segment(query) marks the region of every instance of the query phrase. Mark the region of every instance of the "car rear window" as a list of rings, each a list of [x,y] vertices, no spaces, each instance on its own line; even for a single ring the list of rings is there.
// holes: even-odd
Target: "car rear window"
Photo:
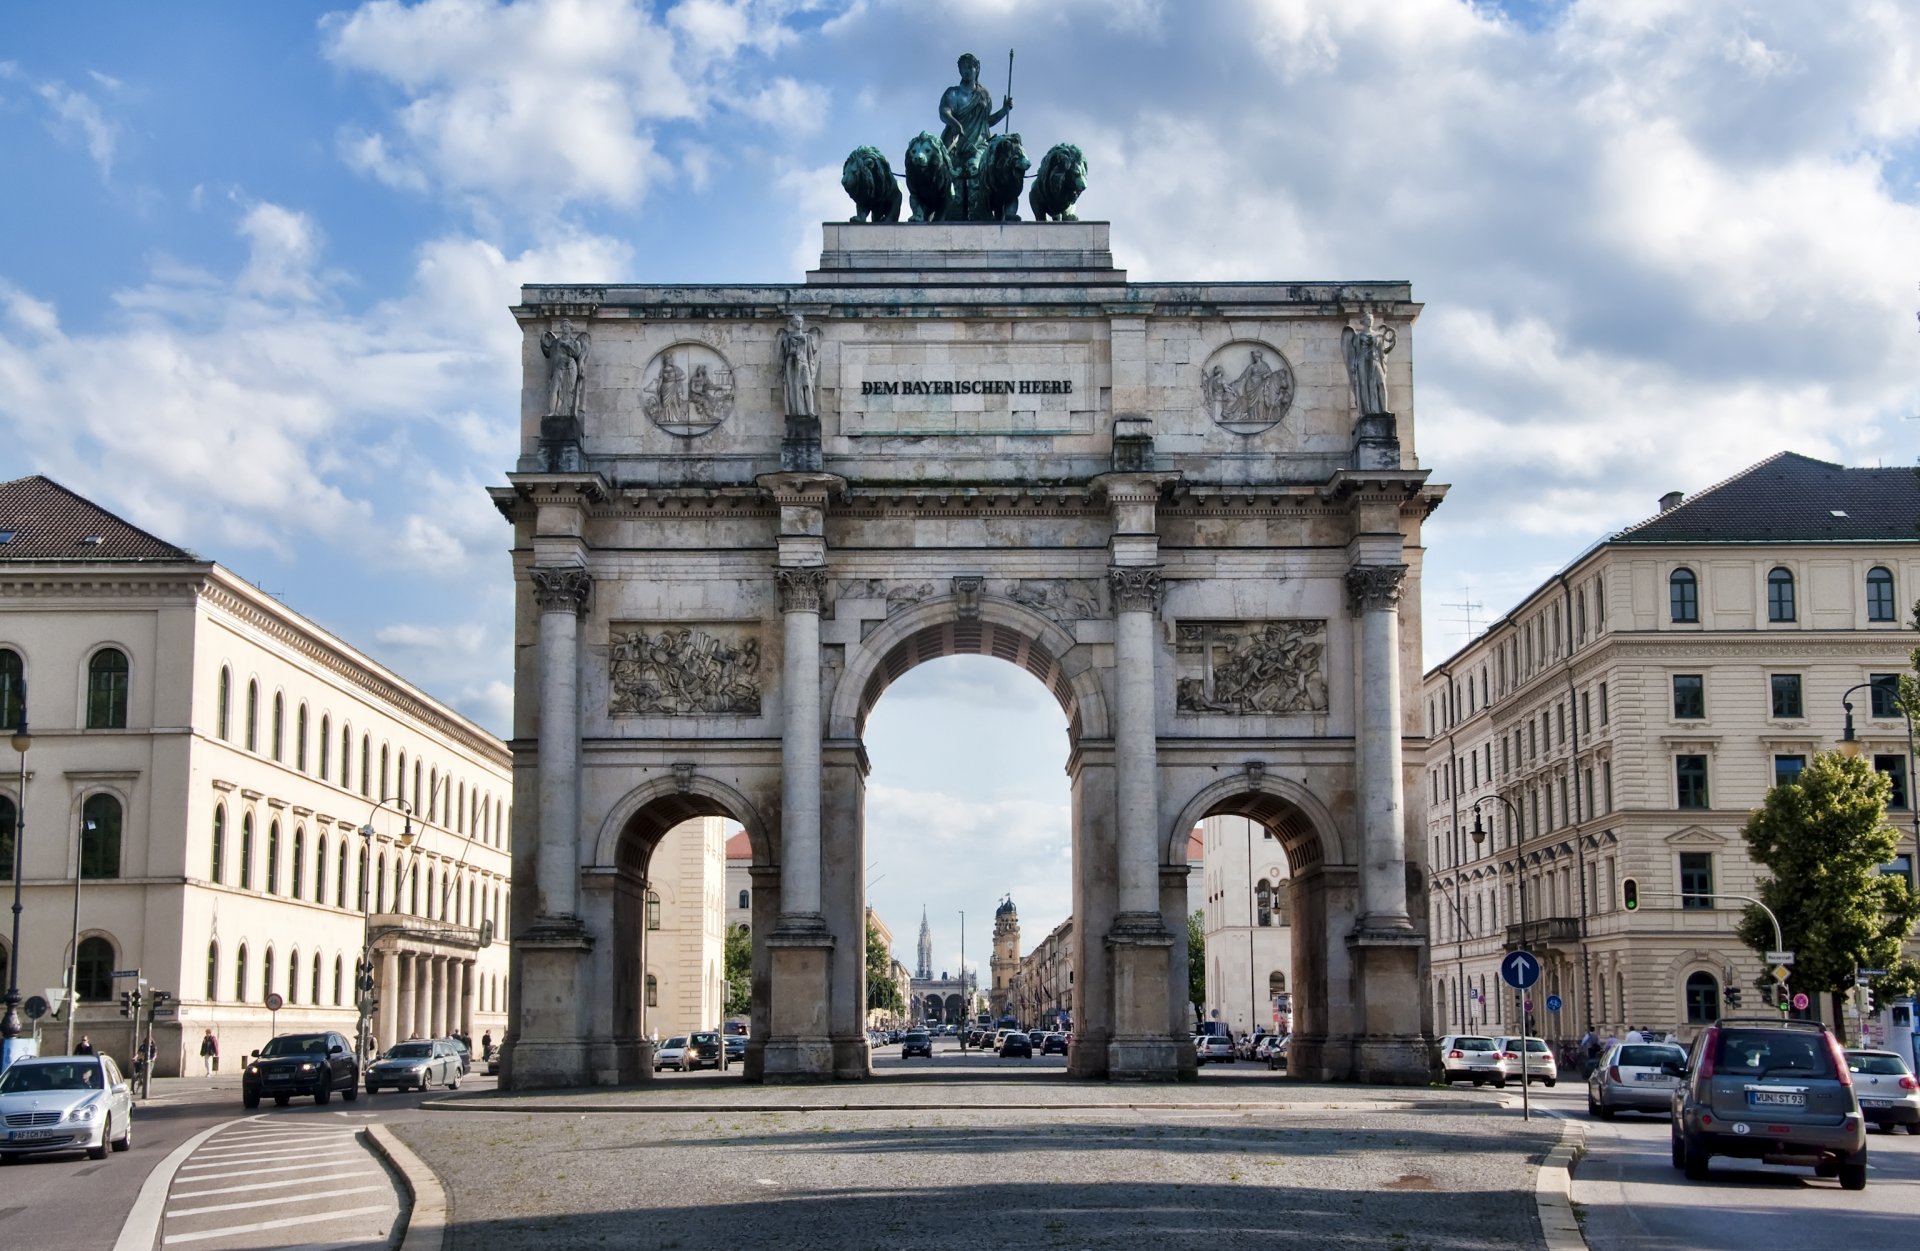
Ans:
[[[1550,1051],[1544,1040],[1530,1038],[1525,1041],[1525,1049],[1531,1053],[1546,1053]]]
[[[1824,1036],[1815,1033],[1729,1029],[1720,1034],[1715,1064],[1717,1073],[1745,1076],[1788,1075],[1831,1079],[1835,1076],[1831,1053]]]
[[[1454,1039],[1453,1048],[1465,1052],[1489,1052],[1495,1050],[1492,1038],[1476,1037],[1462,1037]]]
[[[1684,1061],[1685,1053],[1676,1047],[1637,1045],[1627,1045],[1621,1047],[1615,1063],[1620,1066],[1633,1067],[1658,1068],[1666,1063]]]
[[[1847,1057],[1849,1071],[1873,1075],[1903,1076],[1907,1074],[1906,1065],[1897,1055],[1879,1055],[1850,1053]]]
[[[401,1043],[390,1048],[387,1054],[389,1058],[429,1058],[434,1053],[431,1044],[425,1043]]]

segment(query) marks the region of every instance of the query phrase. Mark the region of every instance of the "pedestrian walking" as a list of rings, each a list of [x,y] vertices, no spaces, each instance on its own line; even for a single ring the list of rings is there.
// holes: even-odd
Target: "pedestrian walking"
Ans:
[[[218,1044],[213,1032],[210,1028],[205,1031],[200,1044],[199,1053],[202,1059],[205,1076],[210,1078],[218,1073]]]
[[[75,1055],[96,1055],[95,1049],[90,1041],[90,1036],[83,1034],[75,1049]]]
[[[483,1032],[481,1043],[483,1061],[490,1061],[493,1053],[493,1040],[492,1040],[490,1029]]]

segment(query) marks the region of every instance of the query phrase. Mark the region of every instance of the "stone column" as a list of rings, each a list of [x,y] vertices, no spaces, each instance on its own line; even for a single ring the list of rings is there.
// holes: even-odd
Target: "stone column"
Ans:
[[[411,953],[396,952],[393,957],[396,963],[397,980],[400,987],[397,1016],[394,1022],[393,1041],[403,1041],[414,1036],[416,1031],[417,971]]]
[[[543,918],[572,918],[577,915],[578,875],[578,757],[579,753],[578,654],[579,620],[591,591],[591,578],[584,569],[573,567],[535,568],[530,574],[540,612],[540,721],[538,741],[538,915]]]
[[[1408,568],[1403,563],[1352,566],[1346,578],[1350,609],[1359,619],[1361,692],[1357,735],[1362,849],[1360,892],[1361,926],[1366,929],[1410,930],[1414,926],[1408,913],[1405,866],[1406,859],[1398,614],[1400,586]]]
[[[434,986],[432,958],[424,953],[415,953],[412,957],[415,983],[413,1033],[415,1037],[429,1038],[433,1036],[432,1021]]]
[[[379,1001],[377,1025],[377,1044],[383,1051],[397,1041],[397,1028],[402,1011],[398,957],[393,950],[376,952],[378,973],[376,994]]]
[[[464,1036],[471,1037],[473,1033],[476,991],[476,962],[472,960],[461,961],[461,992],[459,1002],[459,1015],[460,1031]]]
[[[450,1031],[450,1015],[449,1010],[453,965],[449,957],[437,955],[431,958],[434,990],[432,1017],[432,1031],[434,1037],[446,1037]]]

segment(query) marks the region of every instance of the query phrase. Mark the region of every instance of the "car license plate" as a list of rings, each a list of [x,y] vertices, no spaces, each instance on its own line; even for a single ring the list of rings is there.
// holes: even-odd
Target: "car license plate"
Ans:
[[[64,1135],[64,1131],[53,1129],[30,1129],[9,1131],[9,1141],[31,1141],[44,1140]]]
[[[1748,1092],[1750,1105],[1761,1106],[1804,1107],[1806,1100],[1804,1092],[1787,1091],[1753,1090]]]
[[[1887,1107],[1891,1106],[1891,1101],[1886,1099],[1864,1098],[1859,1100],[1863,1107]]]
[[[1637,1073],[1634,1079],[1637,1082],[1661,1082],[1667,1080],[1664,1075],[1655,1073]]]

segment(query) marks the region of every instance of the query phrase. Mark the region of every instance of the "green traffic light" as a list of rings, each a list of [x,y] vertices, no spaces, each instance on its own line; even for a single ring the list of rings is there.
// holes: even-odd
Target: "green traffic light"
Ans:
[[[1636,911],[1639,905],[1637,880],[1630,877],[1622,880],[1622,892],[1624,909],[1628,911]]]

